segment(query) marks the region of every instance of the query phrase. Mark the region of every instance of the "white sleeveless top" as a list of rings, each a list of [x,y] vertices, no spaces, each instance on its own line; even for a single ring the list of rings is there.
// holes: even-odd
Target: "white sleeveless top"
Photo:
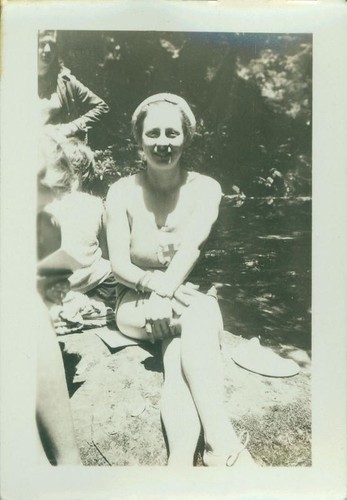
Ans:
[[[71,255],[75,260],[79,262],[81,267],[72,273],[69,279],[72,290],[79,291],[84,293],[90,290],[105,280],[111,271],[111,266],[109,261],[102,258],[102,253],[99,245],[98,236],[102,226],[102,218],[104,209],[103,204],[101,199],[86,193],[78,192],[65,194],[61,199],[56,199],[45,207],[45,211],[53,215],[60,224],[62,241],[61,248]]]

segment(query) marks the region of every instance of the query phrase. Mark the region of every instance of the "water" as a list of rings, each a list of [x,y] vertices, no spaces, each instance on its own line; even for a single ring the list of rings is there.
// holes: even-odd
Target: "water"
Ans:
[[[226,330],[247,338],[259,336],[264,345],[274,346],[280,343],[310,350],[311,340],[311,201],[306,199],[279,199],[270,201],[265,199],[248,199],[238,208],[232,200],[224,200],[216,227],[206,247],[206,256],[200,269],[205,280],[215,283],[217,287]]]

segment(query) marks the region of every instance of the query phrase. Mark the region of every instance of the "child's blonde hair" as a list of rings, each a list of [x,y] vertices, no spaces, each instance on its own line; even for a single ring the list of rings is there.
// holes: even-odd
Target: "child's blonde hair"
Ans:
[[[45,160],[45,168],[52,168],[60,172],[62,183],[66,186],[67,192],[73,183],[77,178],[80,189],[87,189],[94,178],[95,166],[94,154],[88,146],[80,140],[73,138],[58,140],[53,135],[47,136]]]

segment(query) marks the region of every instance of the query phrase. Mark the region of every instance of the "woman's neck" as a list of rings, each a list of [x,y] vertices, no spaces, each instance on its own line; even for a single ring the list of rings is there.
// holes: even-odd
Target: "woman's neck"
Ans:
[[[48,98],[56,91],[57,83],[56,85],[56,80],[45,77],[39,77],[38,82],[38,93],[40,98]]]
[[[166,170],[162,171],[153,169],[147,166],[145,173],[146,180],[149,186],[157,191],[166,192],[166,193],[174,190],[181,186],[182,184],[185,173],[177,164],[172,170]]]
[[[56,91],[57,83],[58,72],[59,72],[57,67],[53,67],[47,74],[38,76],[38,88],[39,96],[42,97],[49,97],[52,93]]]

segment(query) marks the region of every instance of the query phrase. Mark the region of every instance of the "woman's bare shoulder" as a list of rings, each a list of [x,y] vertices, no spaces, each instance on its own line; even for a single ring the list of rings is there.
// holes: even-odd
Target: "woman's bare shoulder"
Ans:
[[[214,193],[218,196],[222,196],[222,192],[221,187],[218,181],[211,177],[204,174],[201,174],[197,172],[188,172],[188,183],[200,190],[201,189],[205,192]]]
[[[121,196],[125,198],[129,196],[134,189],[138,182],[136,178],[138,174],[134,174],[134,175],[123,177],[118,180],[110,186],[107,197],[108,199],[112,199],[116,196]]]

